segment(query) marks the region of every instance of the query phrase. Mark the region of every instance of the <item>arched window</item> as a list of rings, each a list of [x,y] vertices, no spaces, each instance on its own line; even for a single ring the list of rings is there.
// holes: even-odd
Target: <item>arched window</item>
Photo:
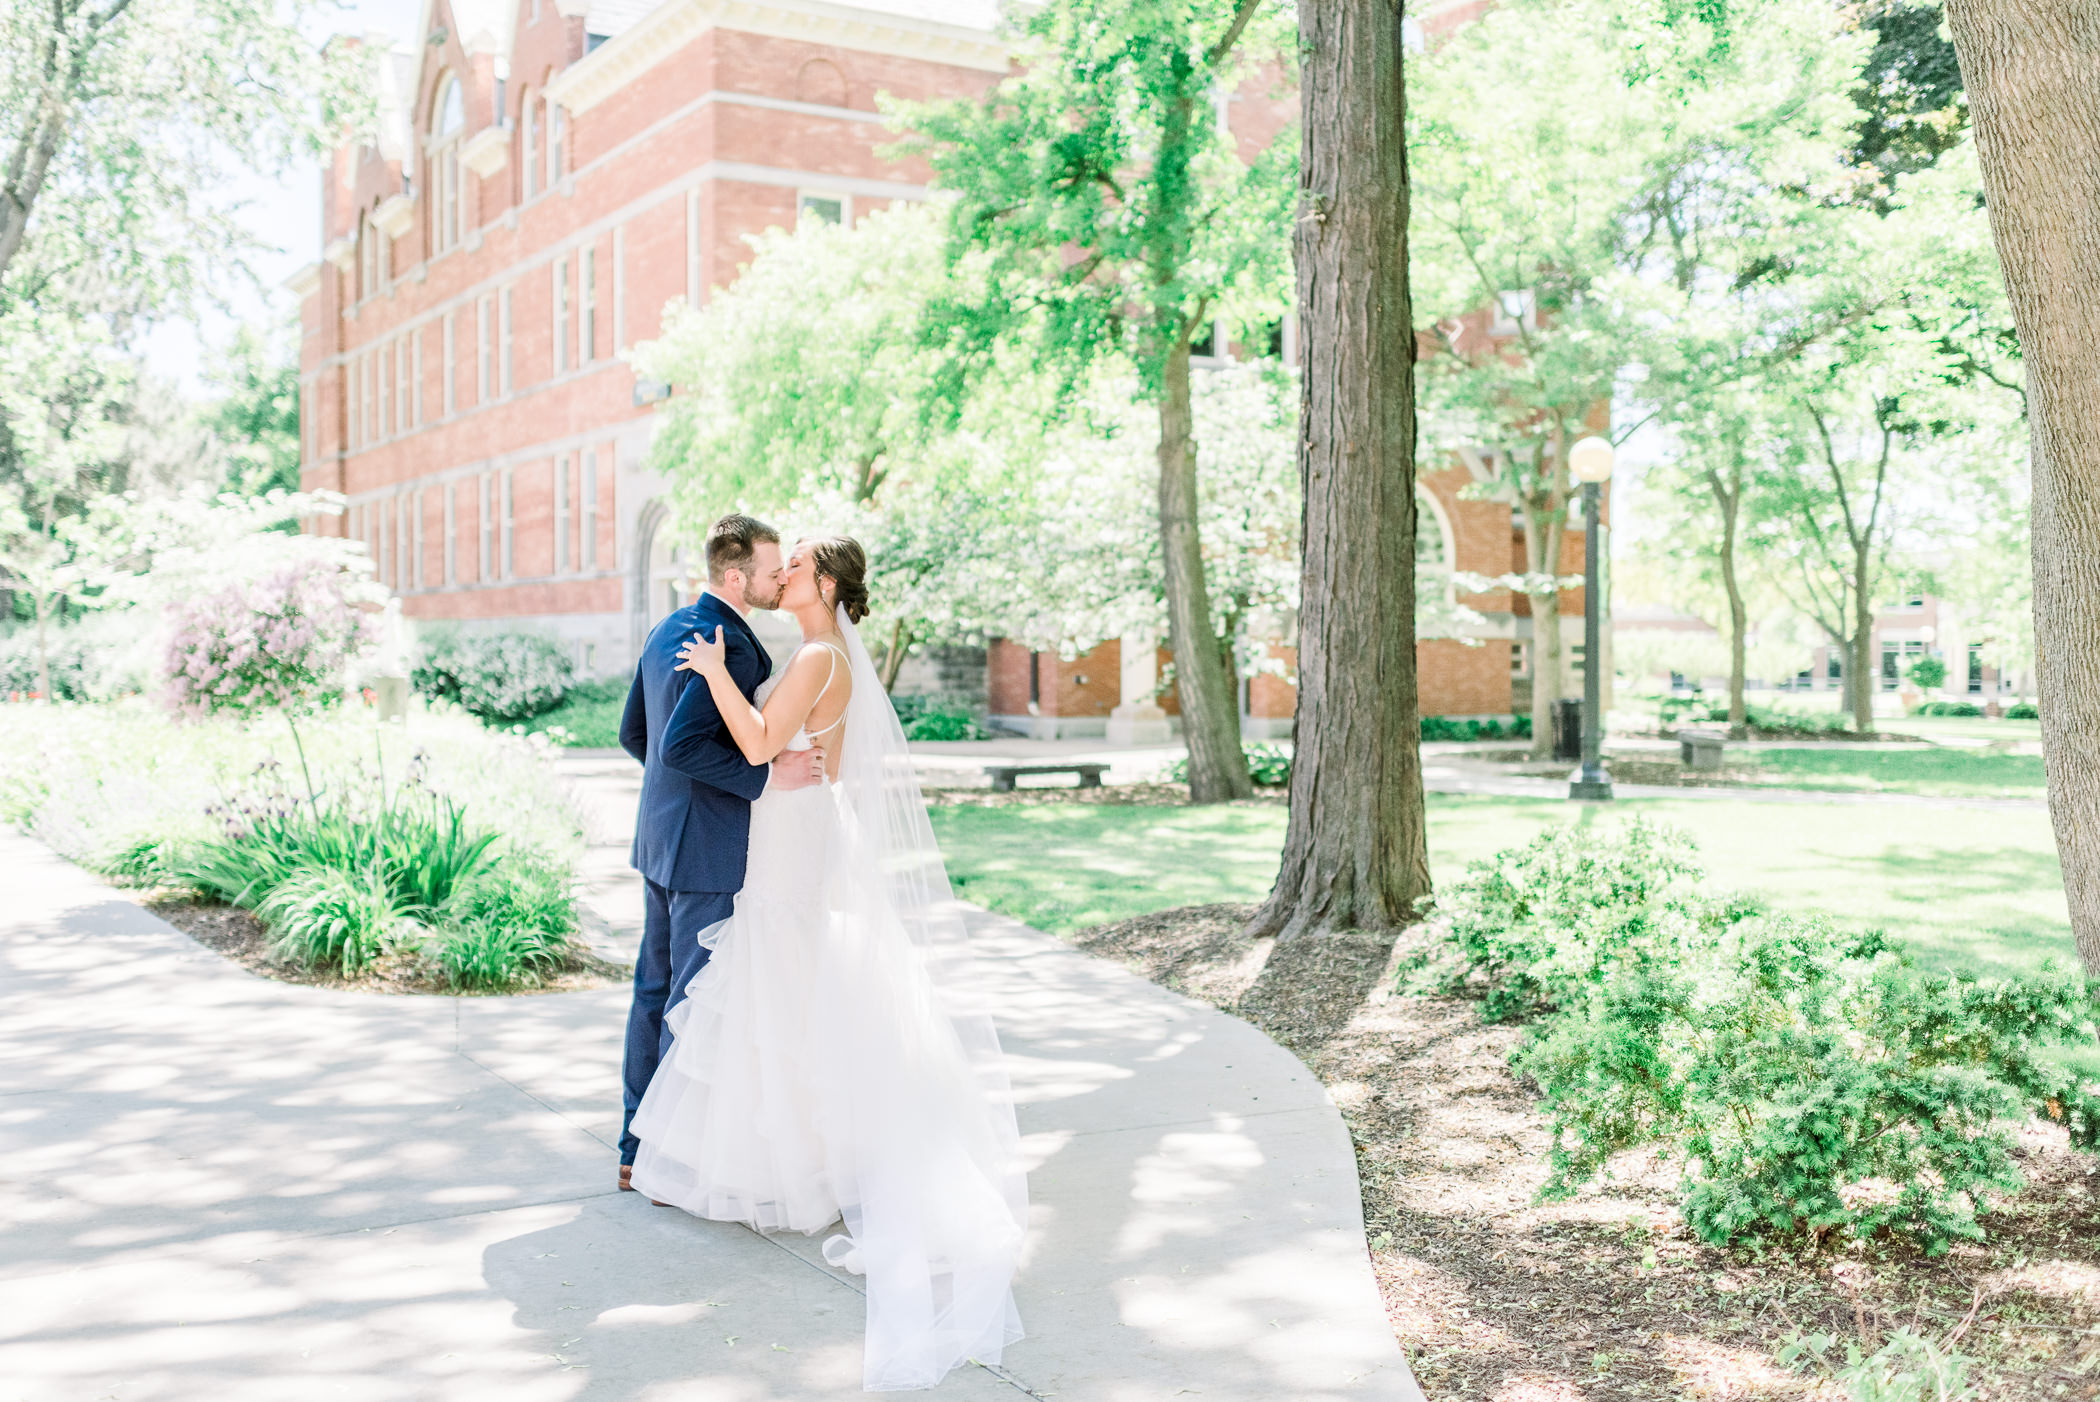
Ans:
[[[362,301],[376,294],[378,290],[378,231],[366,213],[360,212],[357,236],[359,264],[358,300]]]
[[[1415,549],[1417,572],[1432,572],[1448,577],[1454,569],[1454,553],[1449,524],[1433,495],[1418,486],[1416,490],[1417,519]]]
[[[520,114],[520,157],[521,201],[533,199],[537,191],[539,148],[538,99],[528,87],[521,93]]]
[[[560,182],[565,172],[566,111],[560,104],[549,102],[547,106],[546,131],[547,135],[546,182],[547,188],[552,189]]]
[[[462,237],[462,215],[461,166],[459,148],[465,125],[461,85],[449,74],[441,80],[438,96],[433,104],[428,143],[428,187],[431,193],[432,243],[434,252],[442,252],[456,245]]]

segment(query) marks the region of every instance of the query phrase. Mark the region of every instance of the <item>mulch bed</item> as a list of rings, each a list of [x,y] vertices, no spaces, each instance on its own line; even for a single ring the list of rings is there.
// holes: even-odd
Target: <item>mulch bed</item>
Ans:
[[[1254,906],[1206,905],[1166,911],[1072,935],[1073,942],[1188,996],[1248,1018],[1306,1060],[1341,1108],[1356,1146],[1371,1255],[1390,1319],[1429,1398],[1528,1402],[1621,1399],[1839,1397],[1835,1387],[1781,1368],[1775,1350],[1795,1331],[1825,1331],[1875,1350],[1897,1327],[1956,1342],[1975,1362],[1969,1380],[1988,1402],[2100,1398],[2100,1158],[2071,1151],[2062,1133],[2037,1124],[2022,1136],[2018,1156],[2031,1185],[1987,1219],[1990,1240],[1933,1258],[1874,1245],[1818,1253],[1716,1250],[1690,1234],[1673,1207],[1675,1173],[1654,1161],[1624,1163],[1613,1189],[1539,1206],[1548,1131],[1532,1094],[1507,1068],[1521,1031],[1482,1024],[1470,1000],[1393,992],[1393,971],[1429,937],[1417,926],[1390,955],[1363,942],[1297,941],[1303,950],[1242,934]]]
[[[572,944],[567,965],[534,987],[495,992],[455,989],[447,984],[439,968],[413,954],[386,955],[354,979],[273,957],[268,929],[249,911],[220,904],[194,901],[176,893],[150,892],[141,900],[148,910],[208,948],[257,975],[282,982],[371,993],[455,996],[504,996],[572,991],[627,984],[633,975],[627,967],[601,959],[578,944]]]

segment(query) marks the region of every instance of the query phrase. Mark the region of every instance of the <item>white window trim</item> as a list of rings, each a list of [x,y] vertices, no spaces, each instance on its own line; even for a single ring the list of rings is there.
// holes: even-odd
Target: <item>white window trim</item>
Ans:
[[[456,495],[457,481],[449,481],[444,484],[442,503],[443,509],[443,581],[446,588],[457,584]]]
[[[457,361],[456,352],[456,330],[457,308],[445,312],[442,325],[443,371],[442,413],[445,418],[451,418],[457,411],[456,392]]]
[[[582,482],[580,567],[586,571],[595,570],[597,563],[596,543],[598,507],[597,502],[598,454],[596,449],[585,450],[582,456]]]
[[[612,253],[613,348],[615,357],[627,348],[625,281],[624,273],[625,259],[624,226],[616,226],[613,232]]]
[[[539,96],[528,87],[521,96],[521,126],[521,202],[531,202],[541,193],[537,180],[537,163],[539,159],[539,127],[538,112]],[[536,12],[538,0],[533,0]]]
[[[829,200],[838,202],[841,213],[839,222],[841,227],[851,228],[854,218],[852,196],[845,191],[827,188],[798,187],[796,193],[796,224],[799,228],[803,218],[805,202],[812,200]]]
[[[568,364],[571,308],[568,300],[569,260],[565,257],[555,259],[551,265],[550,285],[553,355],[552,373],[558,377],[570,368]]]
[[[576,363],[578,369],[592,364],[595,358],[595,335],[598,305],[597,288],[597,249],[595,245],[587,245],[582,251],[579,274],[577,330],[578,334],[578,352]]]
[[[513,342],[514,316],[513,287],[506,286],[501,291],[499,305],[499,319],[500,379],[498,394],[499,398],[507,398],[514,392],[514,349]]]
[[[384,441],[391,433],[391,402],[393,375],[391,347],[383,347],[374,353],[375,369],[379,379],[378,430],[374,435],[375,441]]]
[[[569,535],[571,508],[570,482],[573,460],[569,454],[562,454],[556,460],[554,478],[554,571],[557,575],[567,573],[570,567]]]
[[[514,469],[506,467],[502,470],[500,484],[501,504],[500,527],[501,579],[508,580],[515,578],[514,520]]]
[[[478,474],[478,509],[477,513],[478,549],[477,585],[484,586],[491,582],[494,559],[494,526],[493,473]]]
[[[425,329],[420,327],[411,333],[412,397],[411,428],[418,428],[427,421],[424,409],[424,387],[425,381],[423,349],[425,338]]]
[[[475,310],[476,322],[476,407],[487,403],[491,397],[493,352],[491,320],[492,297],[485,295],[476,299]]]

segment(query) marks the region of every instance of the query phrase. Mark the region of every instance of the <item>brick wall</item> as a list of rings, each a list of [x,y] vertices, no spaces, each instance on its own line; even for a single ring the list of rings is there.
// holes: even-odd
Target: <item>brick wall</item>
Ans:
[[[1471,647],[1452,639],[1436,639],[1416,645],[1419,707],[1421,715],[1506,715],[1511,713],[1510,643],[1496,638]]]

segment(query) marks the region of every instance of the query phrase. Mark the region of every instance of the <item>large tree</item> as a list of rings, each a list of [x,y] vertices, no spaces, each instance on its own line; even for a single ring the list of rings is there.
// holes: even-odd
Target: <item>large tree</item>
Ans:
[[[1333,0],[1303,8],[1302,149],[1296,247],[1303,386],[1298,455],[1304,494],[1297,725],[1289,820],[1280,876],[1251,928],[1285,938],[1332,930],[1397,931],[1430,889],[1419,740],[1414,617],[1415,466],[1414,339],[1407,266],[1408,197],[1400,0]]]
[[[1013,72],[978,101],[922,107],[902,113],[948,192],[958,252],[988,254],[988,296],[955,306],[948,342],[965,369],[993,341],[1029,336],[1047,360],[1082,380],[1105,357],[1132,364],[1157,415],[1157,511],[1175,674],[1196,801],[1243,798],[1253,791],[1241,747],[1231,639],[1217,634],[1199,522],[1202,496],[1192,418],[1191,354],[1226,322],[1249,339],[1280,311],[1293,152],[1287,138],[1247,151],[1221,118],[1227,104],[1288,64],[1288,24],[1253,0],[1055,0],[1020,19]]]
[[[701,310],[679,312],[659,340],[636,348],[643,372],[677,387],[652,450],[687,534],[735,504],[790,526],[850,530],[870,548],[876,614],[871,628],[892,681],[909,648],[1005,636],[1033,648],[1074,653],[1107,638],[1160,635],[1165,614],[1155,513],[1157,462],[1149,412],[1130,366],[1105,358],[1076,386],[1042,369],[1023,340],[995,345],[961,397],[950,397],[940,373],[947,351],[923,330],[970,275],[945,259],[945,212],[931,205],[874,212],[851,227],[812,224],[755,238],[752,263]],[[1202,453],[1198,523],[1206,546],[1214,635],[1247,641],[1242,667],[1260,666],[1272,632],[1247,621],[1286,613],[1296,602],[1295,380],[1267,361],[1207,372],[1193,388],[1192,409]]]
[[[324,53],[304,25],[317,0],[52,0],[0,6],[0,288],[14,295],[91,268],[95,281],[148,310],[178,303],[223,274],[223,256],[250,243],[230,209],[212,199],[232,162],[275,168],[335,121],[361,113],[344,52]]]
[[[2074,936],[2086,973],[2100,978],[2100,289],[2100,115],[2090,98],[2100,87],[2100,48],[2093,43],[2093,11],[2076,0],[1948,0],[1947,15],[1967,91],[1989,214],[2025,362],[2031,437],[2031,510],[2036,666],[2048,788]]]

